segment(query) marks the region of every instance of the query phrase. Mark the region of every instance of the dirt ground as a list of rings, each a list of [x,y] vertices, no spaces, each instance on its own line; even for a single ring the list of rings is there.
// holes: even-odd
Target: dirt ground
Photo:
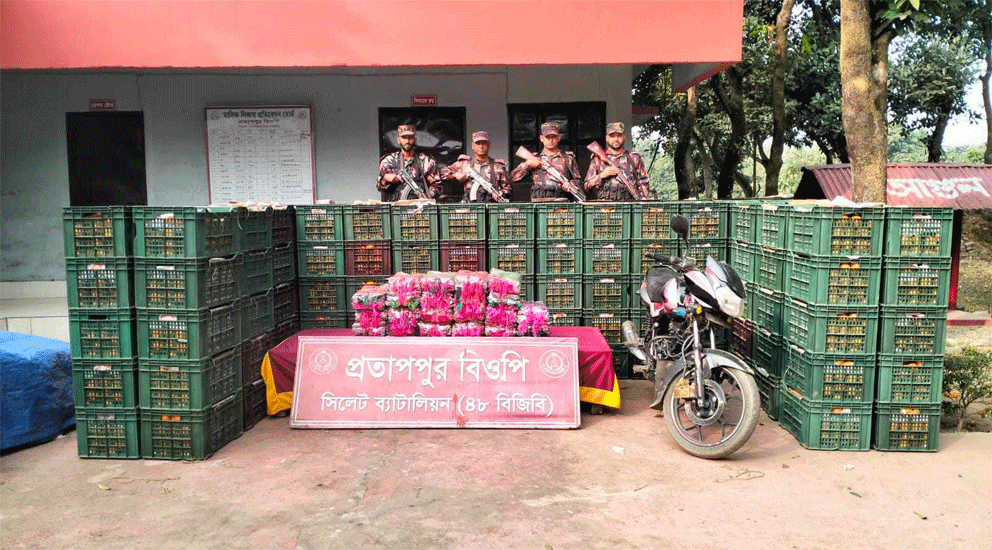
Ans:
[[[84,460],[76,457],[75,434],[0,458],[0,547],[7,549],[141,549],[522,548],[539,550],[697,547],[834,549],[843,548],[992,549],[992,433],[943,433],[938,453],[828,452],[807,450],[765,415],[752,440],[730,461],[702,461],[682,453],[666,433],[663,420],[648,405],[651,385],[643,381],[623,381],[624,409],[599,416],[582,415],[582,429],[567,431],[507,430],[291,430],[287,418],[268,418],[205,462]]]

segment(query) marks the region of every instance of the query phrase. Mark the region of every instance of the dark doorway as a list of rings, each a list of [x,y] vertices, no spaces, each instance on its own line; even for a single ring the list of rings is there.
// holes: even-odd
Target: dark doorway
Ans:
[[[412,124],[417,128],[418,150],[429,155],[435,159],[438,170],[447,167],[466,151],[466,134],[465,127],[466,107],[410,107],[396,108],[380,107],[379,112],[379,144],[381,156],[398,151],[396,136],[397,125]],[[461,200],[462,192],[461,184],[453,180],[443,182],[442,196],[438,202],[457,202]]]
[[[143,112],[78,112],[66,114],[68,169],[71,206],[147,205],[143,116]]]

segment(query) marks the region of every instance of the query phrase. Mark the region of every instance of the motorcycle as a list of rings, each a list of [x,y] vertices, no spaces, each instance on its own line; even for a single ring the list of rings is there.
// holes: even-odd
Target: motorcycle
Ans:
[[[639,363],[633,368],[654,382],[655,398],[650,407],[664,412],[668,430],[681,448],[693,456],[709,459],[724,458],[734,453],[749,440],[758,422],[760,398],[753,370],[744,359],[733,352],[717,349],[715,331],[717,327],[729,327],[733,320],[742,318],[745,295],[744,284],[732,267],[708,256],[704,270],[698,269],[693,260],[654,254],[648,254],[653,263],[640,287],[639,295],[647,311],[646,326],[643,337],[638,334],[633,322],[628,320],[621,324],[624,344]],[[681,216],[672,216],[671,227],[687,245],[690,222]],[[708,348],[704,342],[704,335],[708,336]]]

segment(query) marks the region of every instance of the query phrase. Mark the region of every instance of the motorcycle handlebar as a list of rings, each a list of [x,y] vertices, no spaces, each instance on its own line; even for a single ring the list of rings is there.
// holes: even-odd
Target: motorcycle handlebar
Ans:
[[[690,258],[683,259],[675,257],[654,253],[647,253],[645,257],[667,265],[686,268],[695,266],[694,260]]]

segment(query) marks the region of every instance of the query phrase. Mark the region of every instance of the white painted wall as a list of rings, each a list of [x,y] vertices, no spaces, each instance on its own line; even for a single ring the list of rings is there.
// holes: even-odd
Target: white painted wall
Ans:
[[[118,111],[144,111],[148,203],[152,205],[202,205],[208,201],[203,112],[208,104],[239,102],[262,104],[310,104],[314,109],[317,197],[343,202],[378,197],[374,184],[378,163],[378,107],[408,107],[410,94],[437,94],[439,106],[465,106],[468,132],[484,128],[491,133],[494,157],[508,155],[507,103],[606,101],[608,120],[622,120],[630,127],[630,65],[614,66],[367,69],[277,72],[273,73],[143,73],[51,74],[4,72],[0,77],[0,250],[3,281],[59,280],[64,278],[61,208],[69,203],[65,129],[65,112],[87,111],[90,98],[115,99]]]

